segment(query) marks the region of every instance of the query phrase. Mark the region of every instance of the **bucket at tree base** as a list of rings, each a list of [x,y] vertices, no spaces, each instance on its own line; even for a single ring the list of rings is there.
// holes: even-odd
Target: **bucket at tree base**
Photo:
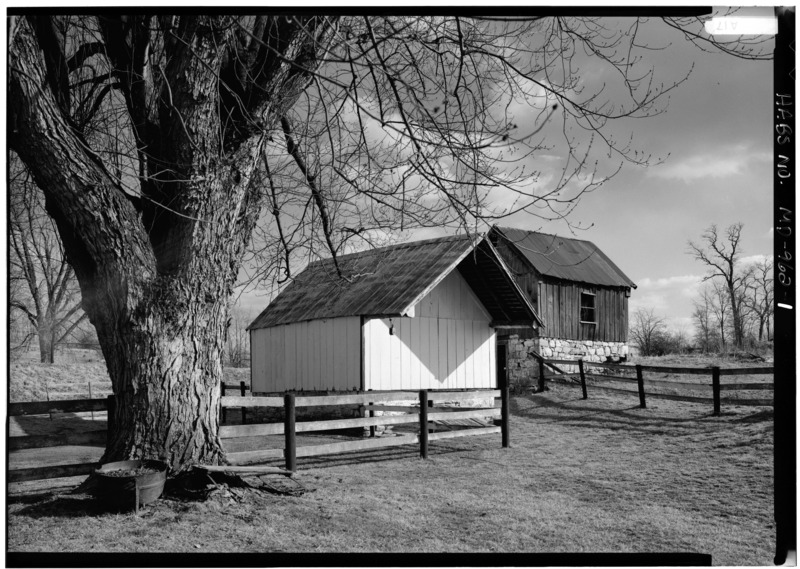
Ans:
[[[167,475],[167,465],[161,461],[151,460],[129,460],[103,464],[96,472],[100,494],[109,506],[113,506],[120,509],[134,509],[138,512],[139,506],[148,504],[158,499],[163,491]]]

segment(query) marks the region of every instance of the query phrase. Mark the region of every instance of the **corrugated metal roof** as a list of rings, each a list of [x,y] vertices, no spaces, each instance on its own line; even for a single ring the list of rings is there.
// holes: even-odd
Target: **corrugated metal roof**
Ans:
[[[599,248],[589,241],[569,238],[519,229],[496,226],[492,229],[500,234],[519,251],[540,274],[553,278],[603,286],[624,287],[637,287]]]
[[[288,323],[356,315],[399,315],[410,309],[418,300],[468,257],[477,248],[469,236],[460,235],[401,244],[338,257],[343,278],[338,277],[332,259],[312,263],[287,286],[253,322],[248,329],[264,328]],[[513,281],[493,247],[481,237],[477,246],[481,258],[493,258],[496,262],[488,264],[484,272],[494,272],[505,275],[502,286],[507,305],[494,311],[503,319],[525,319],[531,322],[538,319],[532,306]],[[470,266],[478,262],[478,254],[469,262]]]

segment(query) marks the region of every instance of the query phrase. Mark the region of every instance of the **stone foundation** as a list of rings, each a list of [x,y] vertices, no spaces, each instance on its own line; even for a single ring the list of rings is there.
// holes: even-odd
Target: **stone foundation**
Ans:
[[[508,338],[507,351],[507,374],[511,386],[523,386],[532,385],[538,378],[538,363],[535,358],[528,356],[529,352],[536,351],[547,359],[577,360],[582,359],[588,362],[607,362],[609,357],[615,362],[627,358],[629,351],[628,343],[584,340],[570,340],[541,337],[543,338],[521,340],[518,336],[512,335]],[[577,366],[562,366],[560,368],[570,372],[577,371]]]

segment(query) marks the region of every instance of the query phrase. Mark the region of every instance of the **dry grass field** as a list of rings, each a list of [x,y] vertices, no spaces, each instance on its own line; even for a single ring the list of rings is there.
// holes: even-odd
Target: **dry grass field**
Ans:
[[[298,482],[308,491],[303,496],[284,496],[259,492],[217,493],[203,503],[167,498],[145,508],[139,516],[105,512],[99,503],[86,495],[67,493],[80,479],[11,485],[8,500],[8,551],[143,552],[486,552],[611,552],[690,552],[711,554],[715,565],[770,565],[774,554],[772,410],[768,407],[724,406],[720,417],[712,417],[710,405],[651,399],[647,409],[638,409],[638,397],[589,391],[589,400],[581,400],[579,387],[554,385],[548,392],[512,397],[511,449],[501,449],[499,435],[432,442],[430,460],[419,460],[417,447],[399,447],[377,451],[299,460]]]

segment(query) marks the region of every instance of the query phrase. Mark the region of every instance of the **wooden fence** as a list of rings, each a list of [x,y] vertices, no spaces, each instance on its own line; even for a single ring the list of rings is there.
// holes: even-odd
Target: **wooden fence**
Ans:
[[[227,390],[232,389],[239,389],[241,397],[245,397],[247,392],[250,388],[244,381],[240,381],[239,386],[225,384],[223,380],[221,384],[221,396],[225,398]],[[247,424],[247,414],[246,407],[241,407],[241,420],[242,424]],[[221,411],[221,422],[224,423],[227,421],[226,407],[222,406]]]
[[[773,406],[773,400],[762,398],[732,399],[722,399],[721,391],[758,391],[774,389],[774,382],[744,383],[721,383],[721,376],[752,375],[774,375],[774,367],[734,368],[721,368],[717,366],[701,368],[643,365],[632,365],[591,362],[580,360],[560,360],[537,357],[539,365],[539,390],[543,389],[546,381],[574,384],[579,381],[584,399],[588,398],[586,378],[602,381],[637,383],[637,391],[604,385],[592,385],[592,389],[623,393],[638,394],[641,408],[646,408],[646,398],[650,397],[672,400],[713,404],[713,415],[719,416],[722,404],[750,406]],[[644,372],[710,376],[710,383],[695,383],[649,378],[645,379]],[[702,397],[645,391],[645,384],[656,387],[678,389],[710,389],[710,396]],[[578,373],[565,372],[558,365],[577,365],[579,369]],[[609,370],[615,375],[590,373],[586,370],[593,368]],[[553,369],[557,374],[546,375],[545,367]],[[619,373],[635,373],[635,377],[627,377]]]
[[[228,453],[228,458],[233,466],[277,458],[285,459],[287,470],[296,471],[297,458],[413,444],[419,444],[421,457],[428,458],[428,442],[462,436],[501,433],[502,447],[509,447],[509,394],[507,387],[500,390],[392,392],[374,392],[350,395],[303,396],[292,393],[271,397],[222,396],[221,408],[283,407],[285,421],[278,423],[229,425],[220,427],[220,439],[284,434],[284,448]],[[19,403],[9,404],[9,416],[40,415],[72,412],[107,411],[107,429],[81,433],[8,437],[8,451],[71,445],[105,445],[114,422],[114,395],[107,398]],[[78,463],[8,470],[7,482],[18,482],[89,474],[100,467],[100,463]],[[372,436],[368,439],[338,442],[324,445],[296,446],[297,433],[355,428],[370,427]],[[366,416],[361,418],[296,422],[296,407],[335,405],[360,405]],[[460,430],[429,433],[429,421],[500,416],[501,426],[475,427]],[[500,407],[478,408],[431,407],[436,402],[501,397]],[[374,426],[398,425],[407,423],[419,424],[419,433],[387,437],[374,438]],[[419,405],[390,406],[385,402],[417,400]],[[378,411],[404,411],[402,415],[373,416]]]
[[[220,426],[220,437],[224,439],[284,434],[284,447],[278,448],[228,453],[228,460],[235,465],[284,458],[287,470],[296,471],[297,458],[406,445],[418,444],[421,458],[428,458],[428,442],[455,437],[501,433],[503,447],[509,447],[509,419],[508,388],[498,390],[448,391],[422,390],[418,392],[375,392],[346,395],[305,396],[288,393],[281,397],[243,397],[229,396],[222,399],[222,407],[283,407],[285,421],[278,423]],[[296,440],[298,433],[367,427],[371,428],[371,438],[297,447]],[[366,416],[359,418],[296,422],[296,407],[359,405]],[[478,418],[480,417],[500,417],[501,426],[475,427],[452,431],[429,433],[430,421]],[[501,397],[500,407],[477,408],[432,407],[437,402]],[[418,424],[418,431],[414,434],[402,434],[392,437],[374,437],[374,426]],[[415,400],[415,405],[385,405],[393,402]],[[378,411],[402,412],[402,414],[375,416]]]
[[[45,415],[49,414],[106,411],[114,409],[113,395],[106,398],[18,403],[9,403],[8,408],[8,416]],[[75,445],[104,445],[107,441],[109,429],[79,433],[72,433],[53,435],[16,436],[7,438],[9,452],[28,449]],[[59,465],[7,470],[7,482],[15,482],[84,475],[89,474],[100,467],[100,463],[76,463]],[[109,411],[107,420],[109,424],[113,424],[113,411]]]

